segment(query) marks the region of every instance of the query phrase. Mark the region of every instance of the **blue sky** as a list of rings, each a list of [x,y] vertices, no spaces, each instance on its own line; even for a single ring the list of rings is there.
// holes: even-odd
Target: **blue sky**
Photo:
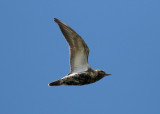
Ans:
[[[160,0],[91,0],[93,1],[81,0],[77,1],[73,0],[1,0],[0,3],[0,55],[0,112],[2,114],[82,114],[160,114],[160,81],[160,12]],[[90,50],[89,63],[93,69],[101,69],[112,74],[110,77],[106,77],[98,82],[88,85],[76,87],[72,86],[48,87],[48,83],[63,77],[70,72],[69,63],[69,53],[68,46],[57,25],[52,19],[55,17],[63,21],[73,28],[86,42]]]

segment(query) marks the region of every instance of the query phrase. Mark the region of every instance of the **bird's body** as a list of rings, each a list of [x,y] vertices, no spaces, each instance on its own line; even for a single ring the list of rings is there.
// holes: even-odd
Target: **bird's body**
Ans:
[[[100,71],[89,69],[90,70],[78,73],[73,73],[69,74],[66,76],[58,80],[51,83],[50,82],[50,86],[66,85],[84,85],[88,84],[93,83],[103,78],[104,76],[105,75],[102,75],[98,72]],[[103,74],[103,72],[101,73]]]
[[[55,18],[55,21],[59,26],[66,40],[69,45],[70,49],[70,64],[71,72],[66,76],[56,81],[50,83],[49,86],[53,86],[68,85],[84,85],[88,84],[93,83],[101,79],[106,76],[110,75],[111,74],[107,74],[102,70],[95,70],[91,69],[91,68],[88,63],[89,48],[88,47],[84,41],[74,30],[64,23],[59,20]]]

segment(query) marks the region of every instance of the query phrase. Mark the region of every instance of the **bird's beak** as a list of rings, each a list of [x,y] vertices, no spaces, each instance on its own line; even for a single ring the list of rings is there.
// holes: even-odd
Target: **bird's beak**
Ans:
[[[110,74],[105,74],[105,76],[108,76],[112,74]]]

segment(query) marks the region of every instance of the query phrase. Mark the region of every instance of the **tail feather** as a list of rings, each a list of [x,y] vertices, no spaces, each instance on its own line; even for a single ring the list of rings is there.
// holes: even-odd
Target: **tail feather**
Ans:
[[[57,86],[61,85],[59,80],[52,82],[47,85],[49,86]]]

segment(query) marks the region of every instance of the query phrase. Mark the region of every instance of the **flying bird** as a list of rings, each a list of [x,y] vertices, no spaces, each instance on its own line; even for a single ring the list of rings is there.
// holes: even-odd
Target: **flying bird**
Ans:
[[[70,52],[70,73],[64,77],[60,79],[55,81],[48,84],[50,86],[70,85],[84,85],[93,83],[103,78],[103,77],[111,75],[111,74],[104,73],[106,72],[102,70],[95,70],[91,69],[90,64],[89,66],[88,61],[89,49],[85,42],[74,30],[64,23],[56,18],[54,18],[54,21],[58,24],[60,29],[64,36],[69,46]]]

